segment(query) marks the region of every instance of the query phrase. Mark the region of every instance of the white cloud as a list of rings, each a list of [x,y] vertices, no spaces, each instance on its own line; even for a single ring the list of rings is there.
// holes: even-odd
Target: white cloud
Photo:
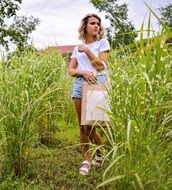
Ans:
[[[146,1],[142,0],[119,0],[119,2],[124,3],[124,2],[128,4],[128,6],[129,12],[128,10],[129,18],[134,21],[133,22],[136,28],[138,29],[140,28],[143,21],[144,21],[146,24],[148,19],[150,10],[149,9],[146,5],[145,3],[146,2],[151,9],[158,15],[159,15],[159,11],[157,11],[157,8],[161,6],[164,6],[168,4],[170,0],[145,0]],[[158,29],[158,25],[157,24],[158,22],[156,18],[152,15],[151,20],[152,25],[155,30]]]
[[[28,16],[33,15],[34,17],[38,17],[41,21],[40,25],[38,25],[36,30],[31,34],[31,41],[33,41],[34,46],[38,48],[43,48],[49,45],[68,45],[80,43],[78,39],[78,28],[81,20],[85,14],[90,13],[96,13],[100,15],[105,26],[108,27],[109,23],[105,18],[103,13],[99,13],[92,4],[89,3],[89,0],[47,0],[23,0],[20,12],[19,10],[19,15],[24,15]],[[129,16],[137,29],[140,28],[142,22],[148,10],[143,1],[144,0],[118,0],[117,2],[121,3],[125,2],[129,4],[128,9],[129,7]],[[163,5],[168,4],[169,0],[146,0],[147,3],[152,5],[153,9],[159,7],[159,5]],[[155,26],[157,21],[153,18],[153,25]]]
[[[32,15],[36,17],[40,18],[41,22],[39,26],[37,26],[37,30],[32,33],[31,38],[34,44],[37,48],[41,48],[45,47],[49,45],[53,45],[57,44],[62,45],[68,45],[73,44],[80,43],[78,39],[77,40],[78,34],[78,30],[77,32],[80,22],[81,18],[86,14],[91,12],[95,12],[98,13],[98,12],[89,2],[89,0],[74,0],[76,1],[70,0],[62,0],[64,1],[58,0],[49,1],[45,0],[34,0],[36,1],[28,0],[24,0],[22,6],[21,5],[20,15],[25,15],[27,16]]]

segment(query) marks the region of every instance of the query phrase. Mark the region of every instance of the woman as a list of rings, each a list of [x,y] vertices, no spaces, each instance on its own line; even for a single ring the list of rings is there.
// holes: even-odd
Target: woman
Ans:
[[[79,45],[75,47],[73,52],[71,58],[68,71],[71,76],[76,78],[73,89],[73,98],[79,122],[79,125],[81,122],[81,106],[82,88],[82,84],[86,81],[91,84],[96,84],[97,81],[102,82],[106,81],[106,76],[104,70],[105,65],[107,62],[110,48],[109,43],[104,37],[104,31],[102,25],[101,20],[99,16],[95,14],[87,14],[82,20],[79,29],[79,39],[83,41],[83,44]],[[90,141],[95,143],[100,146],[102,143],[100,135],[96,131],[96,127],[86,126],[80,125],[80,139],[81,147],[83,156],[83,160],[81,168],[79,170],[82,175],[87,175],[89,171],[90,167],[89,145]],[[93,162],[92,163],[99,166],[102,159],[101,153],[98,149],[97,154]]]

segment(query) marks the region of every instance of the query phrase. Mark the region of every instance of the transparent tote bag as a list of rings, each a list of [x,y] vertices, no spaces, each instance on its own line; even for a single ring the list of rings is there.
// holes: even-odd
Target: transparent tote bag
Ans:
[[[87,125],[104,126],[111,125],[111,122],[109,117],[108,114],[110,111],[110,103],[108,93],[110,89],[110,81],[106,66],[105,67],[105,73],[107,80],[108,81],[102,82],[98,82],[95,84],[88,84],[87,82],[83,83],[82,90],[82,100],[81,119],[81,125]]]
[[[110,119],[108,115],[108,112],[110,112],[110,107],[108,95],[109,84],[108,82],[104,82],[102,83],[92,84],[84,83],[82,89],[83,87],[82,100],[81,120],[81,125],[85,125],[106,126],[107,124],[110,125]]]

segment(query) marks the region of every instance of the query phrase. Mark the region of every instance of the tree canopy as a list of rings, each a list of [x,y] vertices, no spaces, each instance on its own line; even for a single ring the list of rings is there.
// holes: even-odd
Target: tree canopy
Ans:
[[[22,3],[22,0],[0,0],[0,45],[4,47],[4,48],[8,50],[10,45],[12,44],[17,46],[19,49],[24,47],[27,43],[29,38],[29,34],[36,29],[36,27],[40,22],[41,21],[37,18],[35,18],[32,16],[28,17],[24,16],[17,16],[17,12],[20,8],[20,4]],[[12,18],[13,20],[14,21],[10,24],[7,23],[9,23]]]
[[[109,20],[110,21],[110,25],[107,29],[107,36],[113,48],[119,48],[124,46],[130,44],[135,41],[136,35],[137,37],[134,26],[128,17],[128,5],[125,3],[119,5],[117,4],[117,0],[90,0],[91,3],[101,12],[105,12],[105,18]]]
[[[160,8],[158,9],[160,12],[161,16],[161,20],[172,30],[172,4],[169,3],[169,4],[164,7],[160,6]]]

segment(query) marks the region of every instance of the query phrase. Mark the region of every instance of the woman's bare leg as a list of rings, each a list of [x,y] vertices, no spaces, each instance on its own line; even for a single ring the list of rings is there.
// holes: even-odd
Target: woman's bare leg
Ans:
[[[94,143],[99,146],[102,145],[102,142],[100,134],[96,131],[96,127],[93,127],[87,126],[87,132],[86,132],[89,137],[90,141],[93,143]],[[97,150],[97,156],[102,156],[101,151],[99,150]]]
[[[74,98],[74,102],[76,111],[77,112],[78,120],[80,127],[80,138],[81,148],[84,160],[88,160],[90,159],[89,156],[89,151],[88,153],[89,147],[89,139],[85,130],[85,127],[82,125],[80,125],[81,119],[81,99],[77,98]]]
[[[89,142],[91,141],[93,143],[97,144],[98,146],[102,145],[102,142],[100,134],[97,132],[95,127],[87,126],[80,125],[80,138],[81,148],[84,160],[88,160],[90,159],[89,154]],[[77,98],[74,99],[75,108],[77,113],[78,119],[79,125],[81,121],[81,99]],[[100,150],[97,150],[97,156],[101,156],[102,155]]]

